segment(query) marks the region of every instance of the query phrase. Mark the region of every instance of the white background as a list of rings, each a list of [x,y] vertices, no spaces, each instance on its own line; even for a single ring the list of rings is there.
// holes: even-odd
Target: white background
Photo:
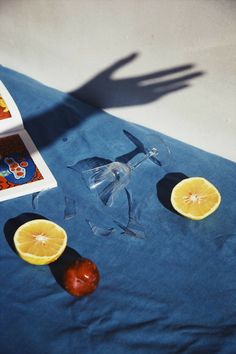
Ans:
[[[236,16],[236,1],[196,0],[0,0],[0,28],[1,32],[0,51],[0,60],[1,64],[26,74],[50,86],[66,91],[71,91],[83,87],[82,96],[88,102],[99,105],[111,113],[127,120],[141,124],[206,150],[236,161]],[[183,70],[145,82],[141,80],[129,80],[138,76],[157,72],[188,64],[195,64]],[[134,53],[140,54],[108,76],[106,71],[101,77],[101,72],[119,60]],[[167,94],[163,81],[176,79],[180,78],[179,83],[190,86]],[[163,94],[154,96],[153,88]],[[193,74],[192,78],[188,76],[182,80],[182,76]],[[203,71],[204,75],[193,77]],[[158,82],[159,87],[152,86]]]

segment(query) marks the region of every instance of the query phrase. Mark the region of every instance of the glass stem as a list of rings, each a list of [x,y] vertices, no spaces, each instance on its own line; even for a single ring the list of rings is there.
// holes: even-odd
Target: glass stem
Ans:
[[[146,160],[152,156],[156,156],[158,153],[156,148],[152,148],[152,149],[148,151],[142,159],[133,164],[131,163],[128,164],[131,169],[132,170],[136,169],[139,166]]]

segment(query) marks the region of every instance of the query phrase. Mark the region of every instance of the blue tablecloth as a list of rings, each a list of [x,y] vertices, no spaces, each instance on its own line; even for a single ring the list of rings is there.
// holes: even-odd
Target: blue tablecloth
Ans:
[[[27,77],[0,66],[0,78],[9,90],[20,110],[26,128],[58,182],[58,188],[40,194],[33,203],[31,195],[0,203],[1,236],[0,240],[1,258],[1,318],[0,347],[3,354],[23,353],[28,354],[116,354],[133,353],[137,354],[206,353],[217,353],[232,354],[236,352],[236,164],[162,135],[173,155],[168,169],[160,168],[148,160],[133,176],[129,189],[136,206],[136,216],[145,233],[145,239],[126,234],[119,225],[127,224],[127,211],[125,207],[112,211],[97,205],[78,171],[67,166],[73,166],[79,161],[96,156],[113,161],[118,157],[126,154],[136,148],[122,130],[126,130],[146,144],[151,130],[131,124],[81,102],[68,95],[47,87]],[[12,249],[12,233],[21,222],[38,216],[51,219],[65,228],[68,234],[68,247],[59,262],[50,266],[33,266],[20,259]],[[171,209],[168,197],[173,185],[184,176],[203,176],[216,185],[222,196],[221,205],[215,213],[201,221],[194,221],[180,216]],[[93,294],[80,299],[74,298],[63,289],[60,282],[60,270],[66,262],[78,254],[91,259],[98,265],[101,277],[99,287]],[[110,235],[92,231],[91,225],[114,230]],[[72,213],[70,218],[64,218],[67,212]]]

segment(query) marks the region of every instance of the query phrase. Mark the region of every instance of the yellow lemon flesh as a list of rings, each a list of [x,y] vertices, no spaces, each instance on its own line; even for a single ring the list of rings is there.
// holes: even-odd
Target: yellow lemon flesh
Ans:
[[[195,220],[200,220],[206,217],[211,214],[217,209],[220,204],[221,200],[221,196],[219,192],[214,185],[205,179],[201,177],[190,177],[192,178],[187,178],[178,183],[173,189],[171,195],[171,202],[174,209],[182,215]]]
[[[43,265],[48,264],[58,259],[63,252],[66,246],[67,242],[67,235],[64,229],[55,223],[51,221],[42,219],[38,219],[27,222],[19,227],[16,231],[14,235],[14,243],[19,256],[27,262],[36,265]]]

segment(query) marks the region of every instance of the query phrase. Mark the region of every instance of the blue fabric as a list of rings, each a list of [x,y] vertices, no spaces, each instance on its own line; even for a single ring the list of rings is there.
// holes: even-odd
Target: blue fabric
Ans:
[[[133,150],[134,146],[122,130],[127,130],[146,144],[150,131],[146,128],[131,124],[85,104],[65,94],[47,87],[29,78],[0,66],[0,78],[9,90],[18,106],[27,129],[58,182],[58,188],[43,193],[38,199],[37,210],[33,207],[31,195],[0,203],[0,222],[2,229],[0,241],[1,289],[1,322],[0,341],[1,353],[48,354],[110,354],[133,353],[137,354],[206,353],[217,353],[232,354],[236,352],[236,170],[236,164],[165,136],[162,136],[172,152],[172,161],[165,171],[149,161],[134,174],[130,187],[137,206],[138,221],[144,226],[146,239],[139,239],[122,233],[118,226],[107,238],[93,233],[87,219],[102,227],[114,227],[114,216],[111,211],[96,205],[80,174],[68,166],[74,165],[81,160],[96,156],[112,160]],[[68,247],[60,262],[50,266],[33,266],[21,260],[12,249],[12,234],[17,225],[30,217],[29,213],[35,213],[52,220],[64,227],[68,234]],[[174,213],[168,201],[168,195],[176,181],[184,176],[203,176],[217,186],[222,196],[222,203],[216,212],[202,221],[193,221]],[[94,260],[100,270],[101,278],[98,289],[90,296],[78,299],[71,296],[60,286],[60,271],[68,260],[78,254]],[[75,201],[76,215],[66,220],[64,216],[66,207],[65,200]],[[124,223],[128,220],[126,207],[113,211],[119,220]]]

